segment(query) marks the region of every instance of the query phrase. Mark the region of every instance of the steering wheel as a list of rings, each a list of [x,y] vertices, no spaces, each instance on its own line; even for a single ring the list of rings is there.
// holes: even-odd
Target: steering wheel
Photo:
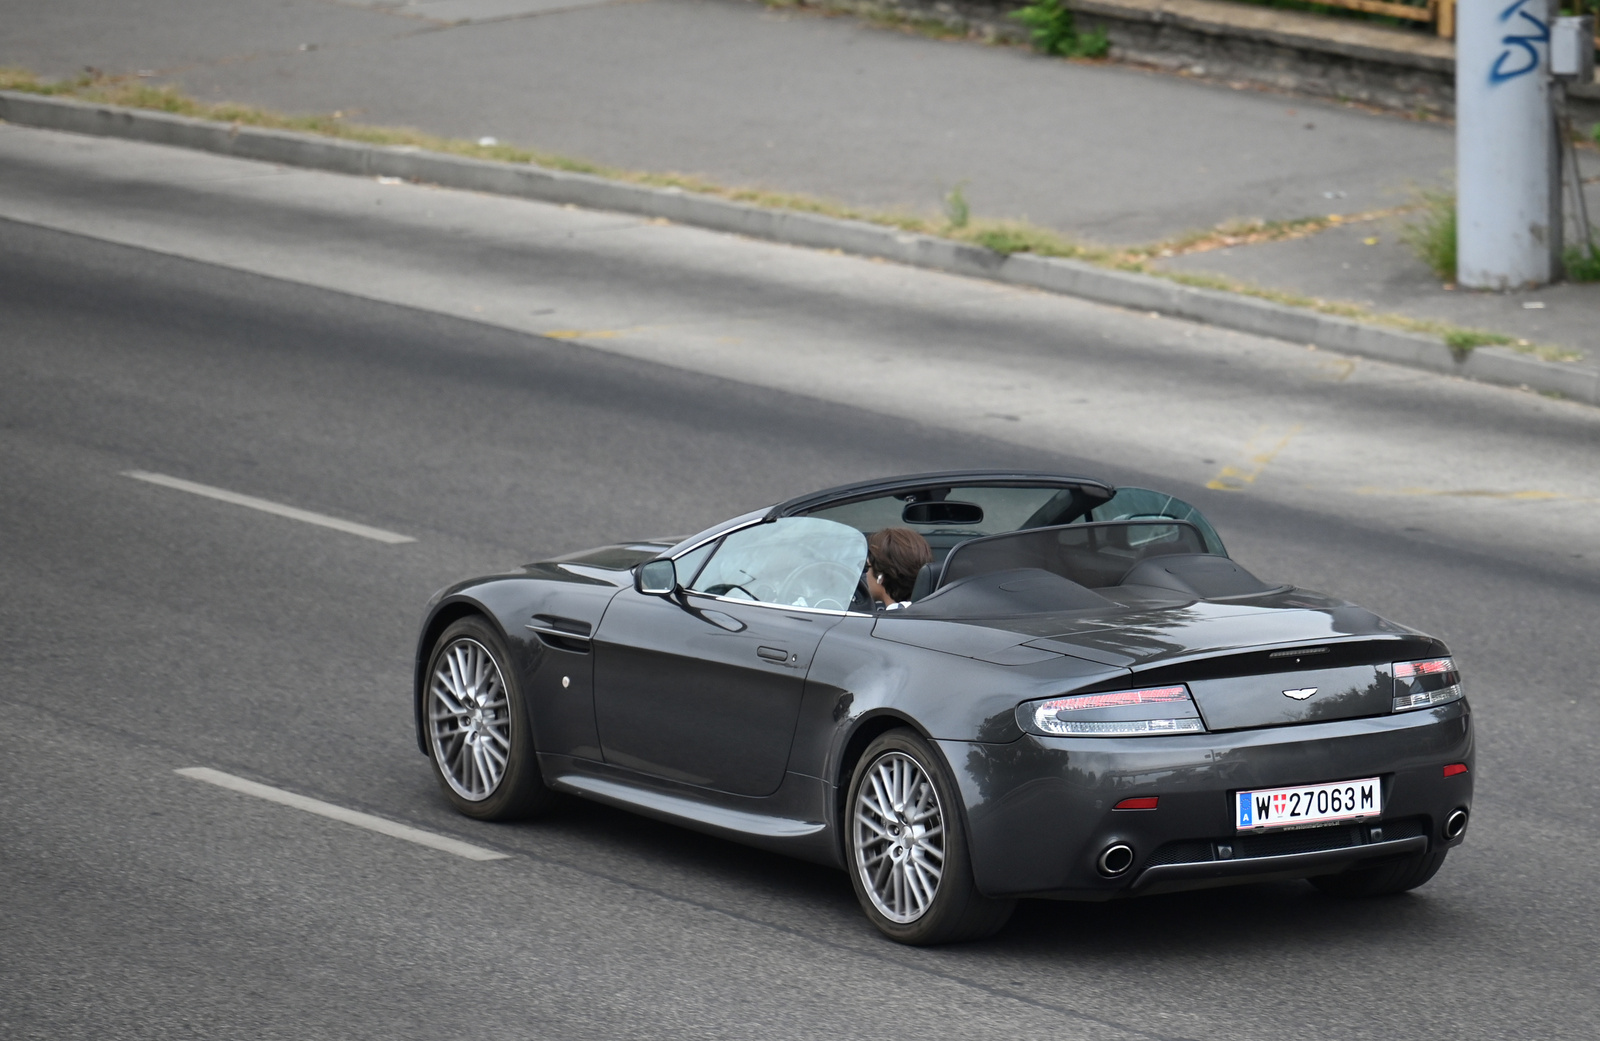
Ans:
[[[737,583],[725,583],[708,587],[705,591],[717,596],[724,596],[732,590],[739,590],[745,592],[752,602],[762,602],[762,598],[746,587]]]
[[[804,596],[809,607],[844,611],[847,605],[835,595],[823,595],[835,590],[852,590],[859,579],[859,575],[846,566],[833,561],[822,560],[802,564],[784,578],[774,599],[776,603],[787,606],[795,606],[795,600]]]

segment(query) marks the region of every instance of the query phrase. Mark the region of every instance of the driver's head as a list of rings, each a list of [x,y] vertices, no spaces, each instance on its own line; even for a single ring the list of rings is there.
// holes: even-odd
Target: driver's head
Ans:
[[[868,539],[868,564],[880,578],[886,591],[897,601],[909,600],[914,587],[917,574],[932,558],[931,550],[926,540],[917,532],[907,527],[888,527],[873,533]]]

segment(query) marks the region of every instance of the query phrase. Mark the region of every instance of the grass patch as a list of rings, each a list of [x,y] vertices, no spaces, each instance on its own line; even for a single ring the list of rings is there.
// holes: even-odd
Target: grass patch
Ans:
[[[1076,26],[1073,12],[1064,5],[1063,0],[1035,0],[1032,4],[1011,12],[1006,16],[1028,28],[1030,41],[1035,50],[1042,54],[1067,57],[1102,58],[1109,52],[1109,40],[1105,28],[1098,27],[1086,33],[1080,33]]]
[[[1567,279],[1573,282],[1600,282],[1600,250],[1585,246],[1583,247],[1569,247],[1564,254],[1564,266]]]
[[[970,206],[966,199],[964,190],[966,182],[958,182],[944,198],[944,209],[948,224],[951,229],[964,229],[970,222]]]
[[[1358,305],[1269,289],[1215,275],[1150,268],[1150,260],[1227,246],[1301,237],[1345,223],[1390,215],[1392,209],[1347,217],[1335,215],[1280,221],[1235,222],[1147,246],[1113,249],[1078,242],[1060,233],[1023,221],[974,218],[960,184],[945,196],[943,215],[862,210],[807,195],[722,185],[695,175],[630,171],[506,144],[482,145],[470,140],[442,137],[407,128],[379,127],[350,122],[343,114],[286,115],[245,105],[197,102],[172,86],[153,86],[136,79],[84,76],[65,81],[43,82],[25,70],[0,67],[0,89],[157,111],[235,124],[309,133],[376,145],[397,146],[592,175],[643,186],[669,188],[775,209],[860,221],[981,246],[1004,255],[1023,253],[1084,261],[1103,267],[1144,274],[1199,288],[1222,291],[1439,338],[1460,356],[1480,345],[1512,345],[1552,360],[1577,360],[1578,354],[1534,346],[1500,334],[1389,314],[1375,314]],[[1424,222],[1437,212],[1449,213],[1453,267],[1453,194],[1424,192]]]
[[[1086,260],[1099,263],[1112,255],[1110,251],[1082,244],[1056,232],[1019,221],[982,219],[971,222],[967,227],[946,232],[947,237],[981,246],[1002,254],[1028,253],[1043,256]]]
[[[1444,332],[1442,337],[1447,347],[1460,359],[1465,358],[1476,346],[1509,345],[1516,342],[1512,337],[1470,329],[1451,329]]]
[[[1457,215],[1456,196],[1453,191],[1437,190],[1421,190],[1417,197],[1418,218],[1405,224],[1401,230],[1402,238],[1419,258],[1444,282],[1455,282],[1457,266]]]
[[[1444,342],[1459,359],[1464,359],[1473,348],[1486,345],[1507,346],[1551,360],[1572,361],[1582,358],[1578,353],[1552,348],[1538,347],[1507,335],[1391,313],[1377,313],[1355,303],[1327,300],[1263,287],[1204,272],[1144,272],[1158,274],[1180,284],[1237,294],[1292,307],[1436,338]],[[1129,269],[1144,271],[1142,265]]]
[[[499,144],[483,146],[468,140],[442,137],[410,129],[372,126],[349,121],[342,113],[298,115],[285,115],[264,109],[230,103],[203,103],[170,86],[154,86],[134,77],[105,77],[84,75],[71,80],[43,83],[27,70],[0,67],[0,89],[62,97],[242,125],[310,133],[369,144],[414,147],[424,150],[513,163],[532,163],[554,169],[613,177],[623,172],[563,156]]]

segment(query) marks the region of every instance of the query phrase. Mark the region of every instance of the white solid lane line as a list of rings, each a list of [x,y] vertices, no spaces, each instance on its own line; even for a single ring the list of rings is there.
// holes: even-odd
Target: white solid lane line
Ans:
[[[174,771],[181,775],[407,841],[476,861],[508,859],[509,855],[448,837],[425,831],[375,816],[296,794],[209,768],[193,767]]]
[[[408,536],[222,489],[161,474],[134,470],[123,472],[123,476],[288,518],[337,530],[390,544],[410,543],[417,540]]]

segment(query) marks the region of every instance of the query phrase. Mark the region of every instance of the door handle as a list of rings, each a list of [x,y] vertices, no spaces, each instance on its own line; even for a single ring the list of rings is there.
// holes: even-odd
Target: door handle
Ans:
[[[788,662],[789,658],[789,652],[785,649],[767,646],[758,646],[757,653],[761,658],[775,662],[782,663]]]

